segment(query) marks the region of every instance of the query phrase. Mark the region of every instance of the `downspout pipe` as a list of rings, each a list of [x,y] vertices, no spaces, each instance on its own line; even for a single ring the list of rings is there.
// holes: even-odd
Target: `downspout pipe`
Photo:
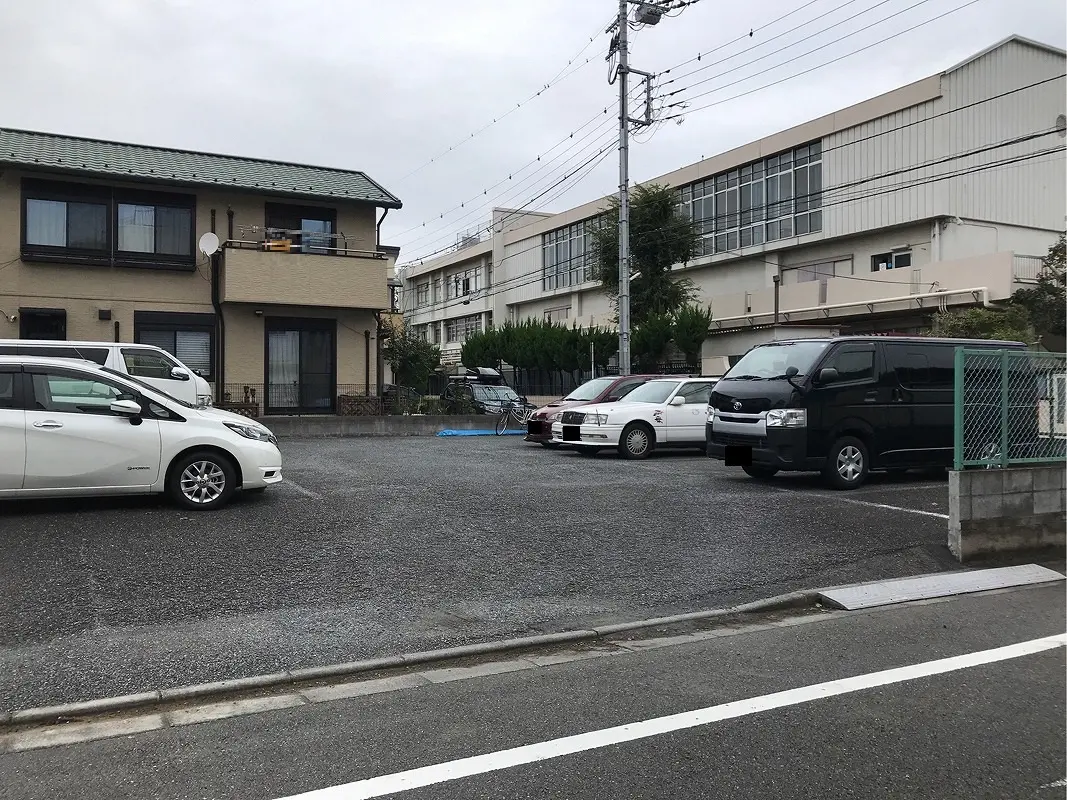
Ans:
[[[381,227],[385,219],[389,212],[389,208],[384,208],[382,216],[378,220],[376,224],[376,249],[381,246]]]
[[[370,396],[370,362],[371,348],[370,344],[371,338],[371,334],[369,329],[364,331],[365,339],[365,395]]]

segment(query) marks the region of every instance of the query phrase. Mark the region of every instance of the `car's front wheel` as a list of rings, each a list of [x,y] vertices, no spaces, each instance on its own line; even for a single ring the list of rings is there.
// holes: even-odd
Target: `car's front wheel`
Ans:
[[[858,438],[847,436],[837,440],[831,448],[824,476],[832,487],[845,490],[857,488],[865,482],[869,471],[869,454],[866,445]]]
[[[650,426],[641,422],[634,422],[629,424],[623,429],[619,445],[619,451],[626,459],[643,459],[648,457],[654,448],[654,434]]]
[[[172,500],[179,505],[188,509],[203,510],[215,510],[227,504],[236,489],[236,471],[230,459],[214,451],[196,451],[182,456],[172,465],[167,482],[167,491]]]

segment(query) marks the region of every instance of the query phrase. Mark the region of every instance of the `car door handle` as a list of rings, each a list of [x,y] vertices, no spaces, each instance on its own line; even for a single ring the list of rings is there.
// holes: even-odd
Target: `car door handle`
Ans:
[[[32,423],[37,428],[52,429],[63,427],[63,423],[52,420],[45,420]]]

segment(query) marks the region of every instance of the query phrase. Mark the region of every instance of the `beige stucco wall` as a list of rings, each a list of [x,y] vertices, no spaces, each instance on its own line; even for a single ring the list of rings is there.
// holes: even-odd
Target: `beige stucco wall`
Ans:
[[[347,307],[386,310],[390,304],[387,282],[387,263],[385,259],[272,252],[227,248],[224,253],[222,271],[222,302],[260,303],[283,302],[290,305]]]

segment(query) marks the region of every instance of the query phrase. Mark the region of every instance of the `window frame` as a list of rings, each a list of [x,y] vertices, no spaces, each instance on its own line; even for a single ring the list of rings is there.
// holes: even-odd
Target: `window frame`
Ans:
[[[817,388],[826,388],[833,389],[839,387],[855,386],[867,383],[876,383],[879,379],[879,355],[876,343],[847,342],[829,350],[823,357],[820,363],[813,370],[813,375],[817,376],[822,369],[830,367],[837,367],[833,364],[841,355],[858,352],[869,352],[871,356],[871,377],[845,379],[840,376],[838,380],[825,384],[817,384]]]
[[[208,333],[209,337],[209,354],[210,358],[208,373],[199,375],[207,381],[214,380],[217,364],[217,352],[216,319],[214,314],[173,312],[135,311],[133,344],[147,347],[151,345],[140,340],[142,332],[151,332],[176,334],[182,332]],[[162,348],[176,360],[181,361],[178,353]]]
[[[82,414],[94,416],[109,416],[120,419],[110,412],[110,401],[107,405],[101,404],[99,410],[67,409],[42,409],[34,407],[37,399],[33,376],[38,375],[60,377],[102,384],[111,388],[121,390],[120,395],[127,394],[143,408],[145,404],[143,395],[138,391],[113,380],[109,376],[105,377],[59,366],[51,366],[25,365],[23,372],[23,393],[24,405],[27,410],[42,411],[51,414]]]
[[[288,234],[294,248],[290,253],[318,255],[337,255],[339,238],[336,207],[272,202],[264,202],[264,227],[269,230],[302,231],[304,220],[328,223],[330,230],[331,246],[325,247],[310,245],[315,250],[309,251],[304,248],[303,238],[302,234]],[[347,250],[347,243],[341,249]]]

